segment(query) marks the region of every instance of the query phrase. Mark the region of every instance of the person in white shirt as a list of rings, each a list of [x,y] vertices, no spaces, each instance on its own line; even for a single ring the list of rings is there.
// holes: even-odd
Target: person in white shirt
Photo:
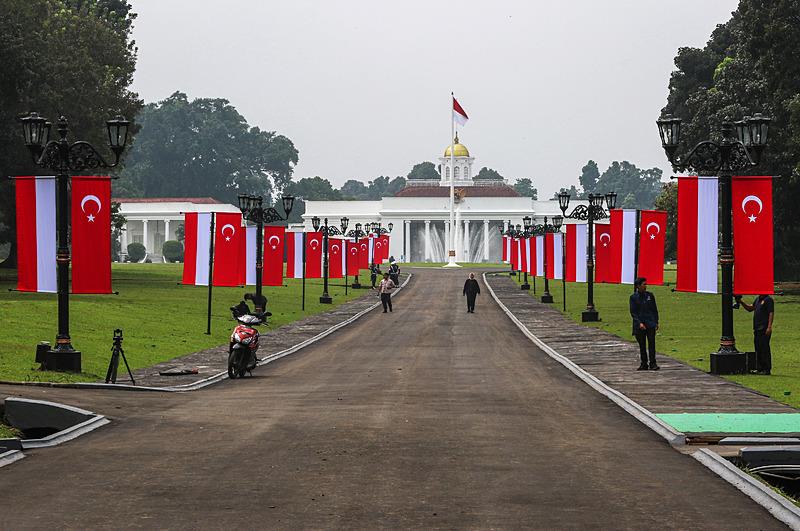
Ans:
[[[396,284],[390,279],[389,273],[384,273],[383,278],[380,283],[379,288],[380,297],[383,308],[383,313],[387,313],[387,311],[392,312],[391,292],[396,288]]]

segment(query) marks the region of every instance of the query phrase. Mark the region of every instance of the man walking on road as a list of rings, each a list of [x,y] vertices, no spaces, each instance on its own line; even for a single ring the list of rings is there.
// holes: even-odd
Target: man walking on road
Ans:
[[[774,300],[768,295],[765,294],[757,296],[752,305],[742,301],[740,295],[736,295],[736,301],[742,305],[748,312],[754,312],[753,320],[754,338],[754,343],[757,359],[757,372],[760,374],[771,375],[771,352],[770,343],[774,313]]]
[[[474,310],[476,298],[480,293],[480,288],[478,282],[475,278],[474,273],[470,273],[469,277],[464,284],[463,293],[467,298],[467,309],[468,313],[474,313]]]
[[[389,278],[389,273],[384,273],[383,278],[380,283],[379,287],[380,297],[383,308],[383,313],[387,313],[387,307],[389,312],[392,312],[391,292],[396,286],[394,282]]]
[[[659,319],[655,296],[646,290],[648,281],[643,277],[638,277],[634,283],[636,290],[630,297],[629,305],[633,323],[633,334],[636,338],[639,345],[641,362],[638,370],[659,370],[656,360],[655,335],[659,327]]]

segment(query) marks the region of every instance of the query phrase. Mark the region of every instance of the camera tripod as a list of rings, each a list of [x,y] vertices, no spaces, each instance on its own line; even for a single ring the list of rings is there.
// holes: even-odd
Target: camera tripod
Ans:
[[[116,383],[118,366],[120,356],[121,356],[126,366],[131,381],[135,386],[135,381],[125,355],[122,345],[123,338],[121,329],[115,329],[113,333],[113,345],[111,349],[112,353],[106,377],[105,383]]]

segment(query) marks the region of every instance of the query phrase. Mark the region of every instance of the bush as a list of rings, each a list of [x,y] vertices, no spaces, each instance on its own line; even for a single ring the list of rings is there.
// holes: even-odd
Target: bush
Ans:
[[[127,246],[128,255],[130,262],[140,262],[146,255],[146,250],[143,244],[137,242],[133,242]]]
[[[184,255],[183,245],[179,241],[173,240],[165,241],[162,247],[162,253],[165,259],[169,262],[179,262],[183,261],[183,253]]]

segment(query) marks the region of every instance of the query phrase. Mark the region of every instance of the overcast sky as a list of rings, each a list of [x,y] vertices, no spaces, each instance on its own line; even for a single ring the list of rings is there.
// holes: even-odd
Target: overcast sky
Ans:
[[[549,196],[560,187],[577,183],[577,177],[588,158],[598,162],[601,173],[612,160],[628,160],[640,167],[668,169],[654,122],[665,102],[669,77],[678,46],[704,46],[715,26],[728,20],[737,0],[479,1],[381,1],[131,0],[138,17],[133,34],[140,52],[133,88],[149,103],[160,100],[179,90],[195,97],[225,97],[254,125],[289,136],[300,153],[295,178],[319,175],[340,186],[346,179],[370,180],[380,175],[405,176],[416,162],[437,159],[449,143],[451,90],[471,118],[459,136],[475,158],[475,167],[491,166],[512,182],[519,177],[531,177],[541,196]]]

